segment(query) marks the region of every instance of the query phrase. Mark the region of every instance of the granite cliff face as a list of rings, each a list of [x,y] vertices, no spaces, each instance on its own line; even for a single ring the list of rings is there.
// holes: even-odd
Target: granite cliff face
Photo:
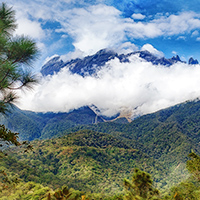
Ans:
[[[68,68],[71,73],[75,73],[80,75],[82,76],[86,76],[93,75],[99,70],[109,61],[115,58],[118,58],[120,62],[130,62],[128,58],[132,55],[137,55],[145,61],[150,62],[155,65],[159,65],[170,66],[174,64],[175,63],[180,62],[184,63],[186,62],[182,61],[178,55],[173,57],[169,59],[167,59],[163,57],[162,58],[158,57],[147,51],[137,51],[124,55],[126,54],[118,54],[115,52],[111,50],[105,49],[99,51],[95,54],[90,56],[85,57],[82,59],[79,58],[70,60],[66,62],[65,62],[58,56],[57,56],[53,58],[49,61],[42,67],[41,72],[43,76],[52,75],[55,73],[59,72],[64,67]],[[193,59],[194,58],[190,58],[188,64],[198,64],[198,61]]]

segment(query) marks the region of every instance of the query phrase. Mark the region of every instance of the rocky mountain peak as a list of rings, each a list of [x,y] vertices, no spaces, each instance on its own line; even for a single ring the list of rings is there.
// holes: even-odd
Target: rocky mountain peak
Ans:
[[[193,57],[191,57],[188,62],[188,64],[194,65],[199,64],[198,60],[196,58],[194,61]]]
[[[138,54],[140,58],[144,59],[145,61],[150,62],[154,65],[161,65],[168,66],[168,67],[174,64],[175,63],[180,62],[184,63],[186,62],[182,61],[178,55],[171,57],[173,58],[167,59],[164,57],[161,58],[156,56],[148,51],[137,51],[124,55],[126,54],[119,54],[115,52],[112,50],[107,49],[103,49],[99,51],[96,54],[85,57],[81,59],[79,58],[70,60],[66,62],[62,61],[59,56],[53,58],[49,61],[42,67],[41,72],[43,76],[52,75],[60,71],[60,69],[64,68],[64,67],[68,68],[70,72],[74,74],[78,74],[82,76],[94,75],[109,61],[115,58],[118,58],[120,62],[129,62],[129,57],[132,55]],[[189,63],[190,64],[198,64],[198,61],[193,59],[194,58],[190,58]]]

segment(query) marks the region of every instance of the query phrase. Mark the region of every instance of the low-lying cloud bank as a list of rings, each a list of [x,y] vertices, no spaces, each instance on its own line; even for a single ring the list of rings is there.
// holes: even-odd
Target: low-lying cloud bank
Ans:
[[[86,78],[76,74],[71,74],[66,68],[55,75],[46,77],[41,79],[41,84],[37,85],[32,92],[21,93],[18,106],[22,109],[30,110],[40,112],[45,112],[49,111],[56,112],[66,112],[87,105],[94,105],[98,107],[103,115],[111,116],[119,112],[131,110],[134,116],[155,112],[156,111],[182,102],[200,97],[200,65],[189,65],[182,63],[178,63],[168,67],[160,65],[156,66],[149,62],[144,61],[136,55],[130,57],[131,63],[120,63],[117,58],[108,62],[105,67],[102,68],[95,77],[87,76]]]

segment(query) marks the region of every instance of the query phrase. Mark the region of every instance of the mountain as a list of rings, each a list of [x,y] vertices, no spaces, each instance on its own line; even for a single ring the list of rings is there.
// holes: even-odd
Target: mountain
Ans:
[[[70,72],[79,74],[83,76],[90,75],[94,74],[100,67],[105,65],[106,62],[118,56],[114,51],[103,49],[105,50],[101,50],[94,55],[90,56],[88,56],[82,59],[78,58],[77,59],[73,59],[64,63],[60,58],[59,56],[54,58],[49,61],[42,67],[41,72],[43,76],[52,75],[52,74],[57,72],[64,67],[65,67],[69,68]]]
[[[190,151],[192,149],[200,153],[200,148],[199,144],[200,140],[200,101],[198,100],[181,104],[150,114],[139,117],[133,120],[131,123],[121,124],[114,122],[100,123],[91,125],[79,126],[73,128],[66,132],[72,132],[83,129],[88,129],[111,134],[119,138],[127,140],[127,143],[133,147],[141,150],[156,159],[163,160],[163,161],[167,159],[166,154],[168,154],[170,158],[169,161],[178,163],[180,158],[183,160],[186,159],[187,155]],[[185,158],[180,157],[176,158],[175,154],[183,154],[184,151]]]
[[[85,106],[67,113],[61,113],[63,112],[55,113],[48,112],[46,113],[38,113],[29,111],[25,111],[18,109],[20,108],[15,107],[6,116],[2,115],[0,117],[0,123],[5,125],[9,129],[15,132],[20,132],[19,136],[20,140],[29,140],[29,141],[40,138],[51,138],[55,136],[64,132],[70,128],[79,125],[91,124],[104,121],[103,117],[99,116],[91,109],[87,106]]]
[[[193,65],[199,64],[198,60],[196,58],[195,60],[191,57],[188,62],[190,64],[195,64]]]
[[[7,128],[20,133],[20,140],[33,140],[38,138],[42,139],[60,136],[66,133],[73,132],[83,129],[88,129],[111,134],[118,132],[125,138],[132,138],[137,141],[136,147],[142,148],[144,142],[144,138],[149,140],[154,138],[152,134],[159,134],[165,130],[170,133],[185,135],[186,141],[194,143],[194,150],[200,140],[200,101],[198,100],[181,104],[150,114],[139,117],[135,119],[130,123],[124,118],[119,119],[117,115],[115,119],[106,119],[96,113],[95,109],[86,106],[68,113],[38,113],[27,111],[23,111],[15,107],[13,111],[6,116],[0,116],[0,123],[5,124]],[[155,137],[160,138],[160,135]],[[169,141],[167,140],[163,142]]]
[[[24,181],[33,181],[38,184],[42,184],[54,189],[64,185],[89,192],[115,194],[122,192],[123,188],[123,179],[131,177],[134,168],[137,167],[150,173],[154,180],[155,186],[164,191],[167,191],[172,186],[186,179],[189,175],[186,169],[185,164],[187,160],[187,156],[192,150],[200,155],[200,100],[190,101],[150,114],[138,117],[130,121],[129,113],[121,113],[111,118],[107,118],[99,115],[98,109],[95,105],[83,107],[66,113],[62,112],[56,113],[38,113],[20,110],[16,107],[6,116],[0,115],[0,122],[13,131],[18,132],[21,140],[29,140],[34,147],[33,151],[27,154],[21,153],[24,147],[12,148],[10,155],[1,161],[2,170],[8,170],[8,175],[16,174]],[[169,66],[177,62],[182,62],[178,56],[169,59],[159,58],[146,51],[139,51],[124,55],[119,55],[112,51],[104,50],[100,50],[97,54],[81,59],[72,60],[66,63],[59,59],[61,57],[55,57],[46,64],[42,72],[44,76],[50,74],[57,73],[62,67],[68,67],[71,72],[79,74],[82,76],[94,75],[108,60],[117,58],[122,62],[129,62],[129,56],[137,54],[141,58],[156,65],[160,64]],[[197,61],[190,59],[189,64],[197,64]]]
[[[177,62],[183,62],[178,55],[169,59],[164,58],[164,57],[160,58],[147,51],[136,51],[125,55],[123,54],[118,54],[115,52],[111,50],[105,49],[99,51],[95,54],[90,56],[85,57],[82,59],[79,58],[64,62],[59,56],[57,56],[53,58],[49,61],[42,67],[41,72],[43,76],[52,75],[60,71],[60,69],[65,68],[63,67],[68,68],[71,73],[75,73],[80,75],[82,76],[95,75],[97,71],[101,69],[106,63],[107,62],[115,58],[117,58],[122,62],[130,62],[128,58],[132,55],[137,55],[141,58],[148,62],[150,62],[154,64],[155,65],[159,65],[159,64],[167,66],[171,66],[173,64]],[[198,60],[190,60],[194,58],[190,58],[189,64],[198,64]]]

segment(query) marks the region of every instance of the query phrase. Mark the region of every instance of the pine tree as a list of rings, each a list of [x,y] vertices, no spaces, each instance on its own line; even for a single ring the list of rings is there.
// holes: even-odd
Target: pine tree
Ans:
[[[39,52],[35,42],[31,39],[25,36],[12,36],[17,27],[15,17],[15,13],[13,9],[9,7],[4,3],[0,6],[0,113],[5,114],[9,111],[14,103],[18,97],[16,94],[16,91],[24,88],[31,88],[36,81],[36,79],[30,71],[32,62],[37,58]],[[3,144],[8,144],[21,145],[18,141],[18,133],[13,133],[6,129],[4,125],[0,125],[0,147]]]

